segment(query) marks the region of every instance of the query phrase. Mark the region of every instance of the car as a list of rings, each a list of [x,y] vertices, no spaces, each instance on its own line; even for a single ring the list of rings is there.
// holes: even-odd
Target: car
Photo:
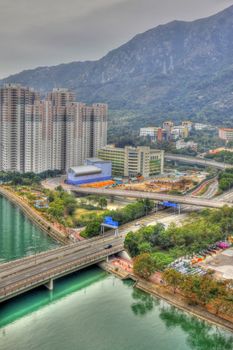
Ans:
[[[104,245],[104,249],[108,249],[112,248],[112,244],[109,244],[105,246]]]
[[[136,226],[140,226],[140,222],[136,222],[135,225]]]

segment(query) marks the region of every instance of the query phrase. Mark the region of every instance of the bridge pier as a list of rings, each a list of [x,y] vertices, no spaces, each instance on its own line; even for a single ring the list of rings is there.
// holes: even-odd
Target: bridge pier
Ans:
[[[45,282],[45,286],[48,290],[52,291],[54,286],[53,285],[53,279],[50,279],[46,284]]]

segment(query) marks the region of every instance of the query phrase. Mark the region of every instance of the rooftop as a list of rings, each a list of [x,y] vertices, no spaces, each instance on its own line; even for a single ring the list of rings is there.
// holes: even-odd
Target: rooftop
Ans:
[[[72,173],[76,175],[74,176],[80,176],[96,174],[101,173],[101,169],[97,167],[90,165],[85,166],[84,164],[84,166],[80,166],[74,167],[69,168],[68,173]]]
[[[99,158],[88,158],[84,161],[88,161],[94,163],[110,163],[110,161],[103,160]]]

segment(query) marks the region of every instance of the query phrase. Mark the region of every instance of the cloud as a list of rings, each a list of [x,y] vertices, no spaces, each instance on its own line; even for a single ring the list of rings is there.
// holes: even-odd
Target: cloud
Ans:
[[[12,0],[1,0],[0,11],[0,41],[1,45],[0,66],[0,76],[5,76],[23,69],[35,67],[39,65],[50,65],[77,60],[96,59],[125,42],[138,33],[174,19],[190,20],[215,13],[227,6],[233,4],[233,0],[183,0],[65,0],[22,0],[18,1]]]

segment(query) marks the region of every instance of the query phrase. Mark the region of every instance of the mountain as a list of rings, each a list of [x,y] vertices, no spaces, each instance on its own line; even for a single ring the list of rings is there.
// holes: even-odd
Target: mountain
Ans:
[[[188,118],[201,121],[206,121],[220,125],[224,123],[228,125],[233,124],[233,5],[223,11],[210,17],[191,22],[175,21],[157,27],[135,36],[132,40],[112,51],[98,61],[75,62],[49,67],[42,67],[24,71],[0,81],[0,84],[7,82],[16,82],[33,87],[43,94],[55,87],[66,87],[76,91],[78,100],[90,103],[99,101],[108,103],[114,117],[112,121],[112,127],[124,128],[129,125],[131,129],[144,125],[151,124],[157,125],[163,117],[179,120]],[[119,125],[119,118],[123,121]]]

